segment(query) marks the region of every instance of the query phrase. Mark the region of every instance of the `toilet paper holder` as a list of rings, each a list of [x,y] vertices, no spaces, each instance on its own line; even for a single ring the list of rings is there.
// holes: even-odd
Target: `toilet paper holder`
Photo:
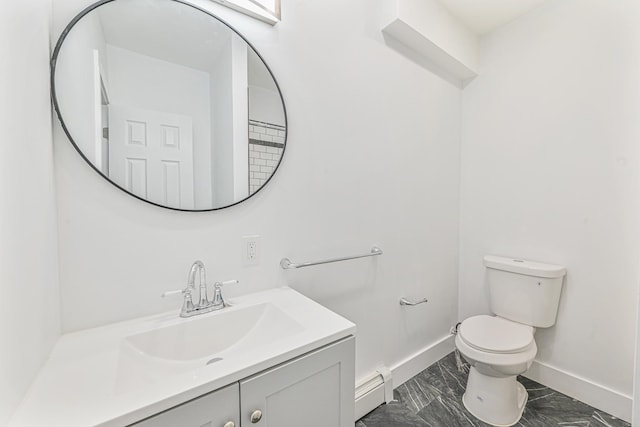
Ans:
[[[412,302],[414,301],[410,301],[403,297],[401,297],[399,301],[400,305],[413,306],[428,302],[428,299],[426,298],[422,299],[418,301]]]

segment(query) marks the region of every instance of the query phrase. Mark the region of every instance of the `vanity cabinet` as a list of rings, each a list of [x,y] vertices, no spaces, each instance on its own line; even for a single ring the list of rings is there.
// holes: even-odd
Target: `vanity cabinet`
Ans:
[[[261,373],[240,381],[240,391],[241,425],[263,427],[352,427],[354,423],[355,375],[354,369],[355,339],[351,337],[310,353]]]
[[[237,382],[233,384],[190,401],[134,424],[131,426],[140,427],[236,427],[240,426],[239,419],[239,407],[238,402],[239,386]]]
[[[249,377],[132,425],[138,427],[302,427],[352,427],[354,422],[355,338],[351,336]]]

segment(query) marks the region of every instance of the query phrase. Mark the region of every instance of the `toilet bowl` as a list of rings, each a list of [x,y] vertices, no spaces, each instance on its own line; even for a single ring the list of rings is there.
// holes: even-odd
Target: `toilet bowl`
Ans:
[[[498,317],[483,315],[468,318],[460,325],[455,341],[456,346],[464,358],[471,366],[466,390],[463,396],[463,403],[469,412],[481,421],[496,426],[510,426],[516,424],[522,416],[527,398],[527,393],[524,387],[516,380],[516,376],[525,372],[531,365],[537,352],[537,347],[533,337],[535,329],[530,326],[521,324]]]

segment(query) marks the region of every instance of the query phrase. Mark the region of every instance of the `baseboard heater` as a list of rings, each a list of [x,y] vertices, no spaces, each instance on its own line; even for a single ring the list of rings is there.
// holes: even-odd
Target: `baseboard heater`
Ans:
[[[381,367],[373,373],[366,377],[357,384],[355,390],[355,419],[356,421],[382,404],[393,401],[393,384],[391,371],[386,367]]]

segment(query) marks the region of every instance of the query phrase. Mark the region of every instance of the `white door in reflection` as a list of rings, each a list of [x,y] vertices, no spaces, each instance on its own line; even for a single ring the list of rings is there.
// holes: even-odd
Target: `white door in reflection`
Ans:
[[[109,178],[131,193],[151,202],[179,209],[194,209],[194,187],[192,125],[192,119],[187,116],[111,104],[109,108]]]

